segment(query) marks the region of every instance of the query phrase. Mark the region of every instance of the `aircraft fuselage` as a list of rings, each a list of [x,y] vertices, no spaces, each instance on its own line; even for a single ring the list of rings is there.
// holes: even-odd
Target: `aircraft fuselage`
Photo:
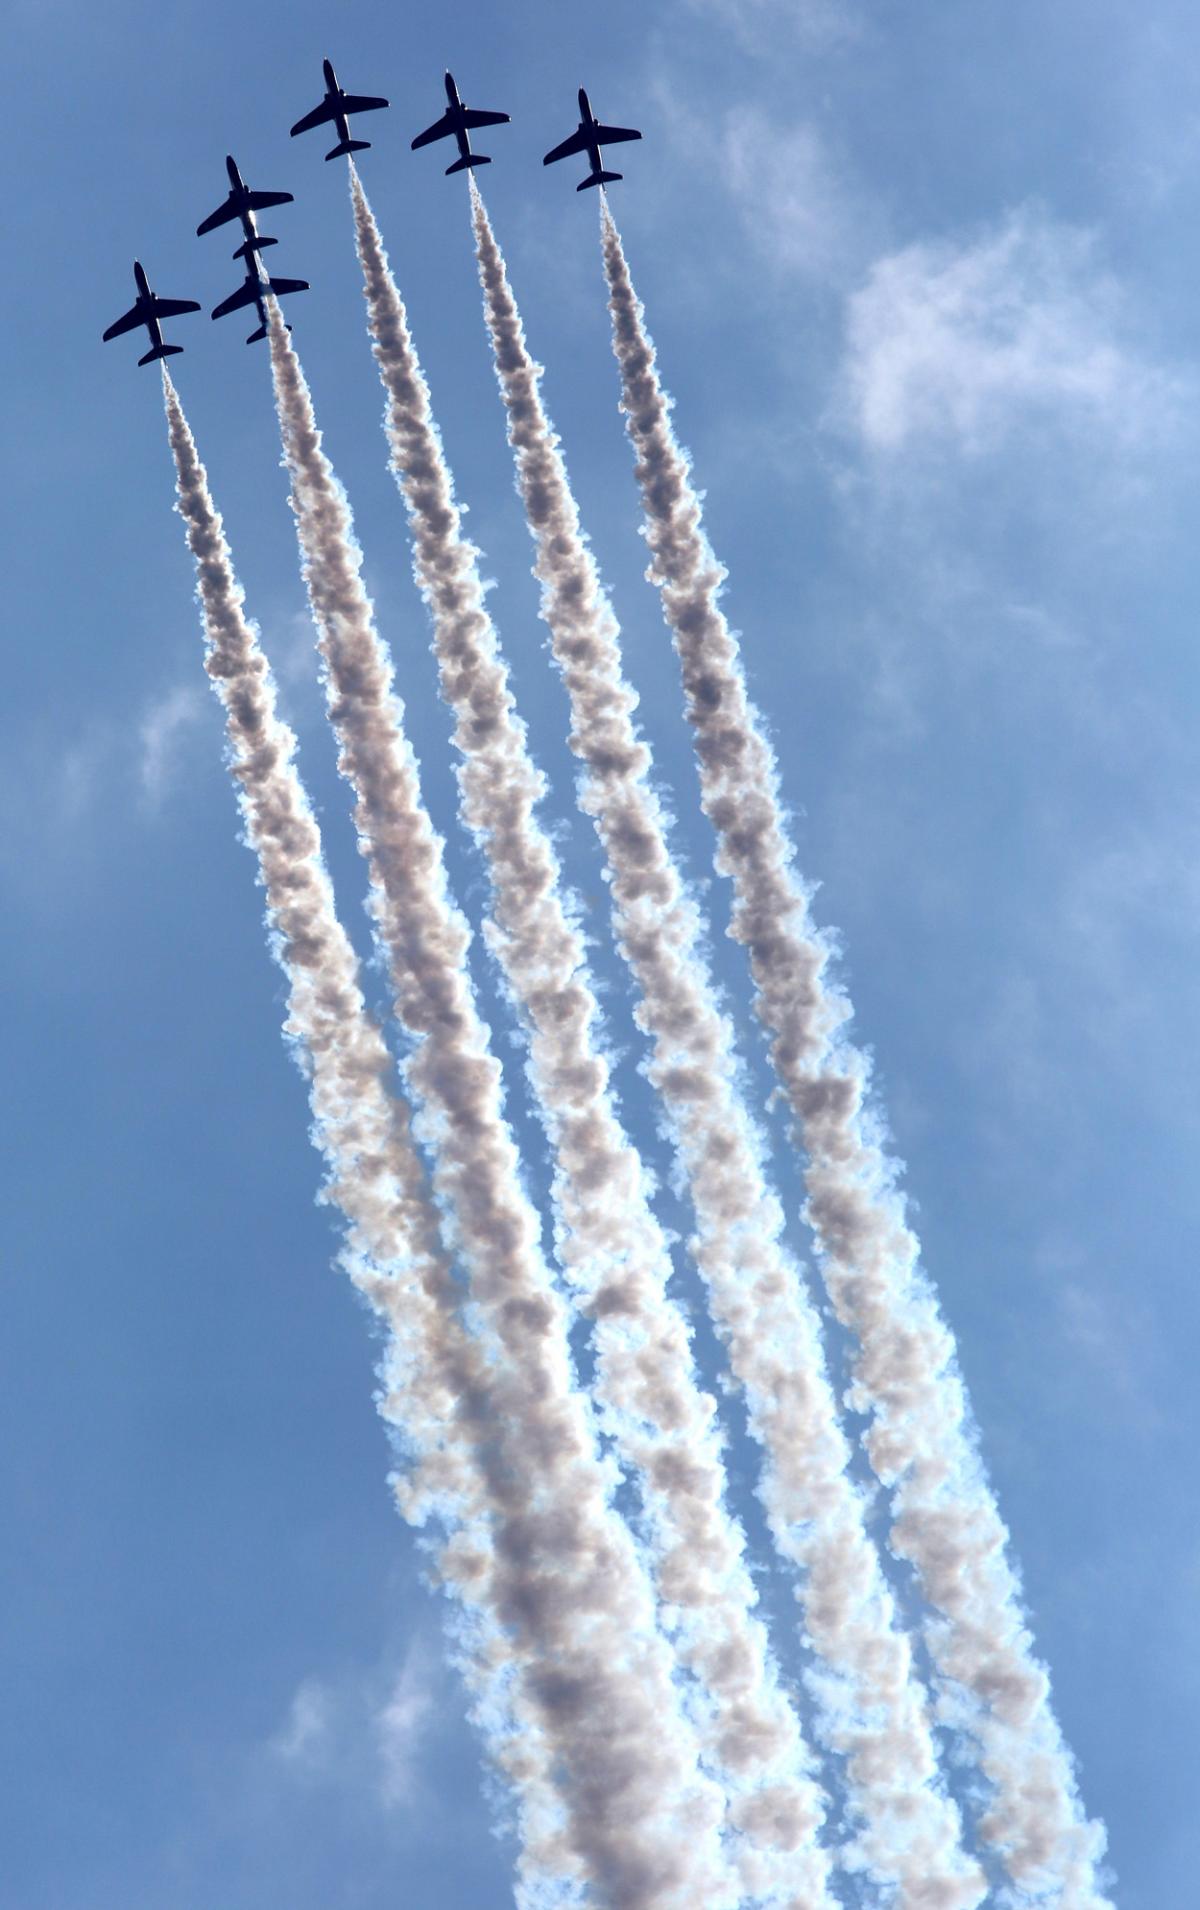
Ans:
[[[341,88],[330,60],[325,59],[322,64],[327,87],[327,98],[330,105],[339,143],[348,143],[351,138],[349,119],[339,104],[346,98],[346,90]]]
[[[580,131],[584,139],[587,152],[593,172],[599,173],[603,170],[602,149],[596,134],[596,130],[599,124],[590,105],[590,101],[586,90],[581,87],[578,93],[578,100],[580,112]]]

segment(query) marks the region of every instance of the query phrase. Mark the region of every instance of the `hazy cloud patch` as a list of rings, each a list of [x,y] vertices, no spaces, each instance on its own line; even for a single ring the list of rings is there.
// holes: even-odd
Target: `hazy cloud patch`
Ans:
[[[434,1710],[437,1667],[430,1655],[417,1644],[412,1646],[375,1715],[375,1729],[380,1761],[380,1786],[385,1802],[410,1804],[418,1787],[418,1757],[430,1727]]]
[[[205,692],[199,687],[191,684],[174,686],[152,700],[143,712],[138,728],[140,750],[139,775],[143,795],[155,807],[164,801],[175,782],[184,738],[199,722],[206,708]]]
[[[270,1741],[270,1751],[286,1764],[302,1764],[310,1766],[318,1764],[329,1739],[334,1707],[331,1692],[316,1678],[306,1678],[293,1695],[286,1719]]]
[[[847,0],[681,0],[682,10],[720,23],[747,45],[759,50],[768,39],[777,43],[782,34],[790,41],[802,40],[811,45],[829,45],[857,38],[863,29],[860,11]]]
[[[727,112],[721,125],[720,146],[723,173],[757,248],[777,270],[823,282],[842,283],[859,271],[870,248],[871,217],[818,129],[811,121],[792,119],[785,122],[758,107],[742,106]]]
[[[408,1644],[401,1662],[329,1678],[308,1674],[296,1687],[280,1725],[267,1741],[266,1749],[271,1762],[297,1779],[344,1788],[370,1789],[385,1807],[411,1807],[423,1793],[420,1759],[439,1723],[439,1694],[445,1682],[434,1653],[419,1637]]]
[[[1186,386],[1173,369],[1156,363],[1138,347],[1126,294],[1102,262],[1094,235],[1026,207],[967,241],[921,241],[881,258],[848,302],[837,420],[871,453],[886,457],[932,441],[950,445],[974,459],[999,449],[1017,428],[1041,423],[1132,447],[1164,436]]]
[[[1107,1293],[1081,1277],[1066,1282],[1059,1295],[1060,1329],[1074,1357],[1071,1371],[1077,1371],[1081,1360],[1091,1369],[1092,1377],[1103,1387],[1109,1412],[1116,1406],[1126,1421],[1138,1423],[1144,1431],[1160,1431],[1164,1423],[1157,1387],[1157,1346],[1151,1320],[1144,1306],[1133,1309],[1128,1292]]]

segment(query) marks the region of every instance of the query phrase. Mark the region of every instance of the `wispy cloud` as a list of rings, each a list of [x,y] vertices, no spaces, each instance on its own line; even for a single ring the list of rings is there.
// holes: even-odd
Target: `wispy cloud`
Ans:
[[[848,0],[681,0],[681,10],[719,22],[745,43],[758,48],[769,34],[777,42],[781,32],[790,40],[800,39],[810,44],[825,45],[857,37],[863,28],[860,10]]]
[[[1139,344],[1127,294],[1104,265],[1094,233],[1056,221],[1034,207],[1024,207],[968,240],[917,242],[880,259],[848,302],[839,412],[841,421],[871,454],[895,455],[919,443],[941,442],[974,459],[1000,448],[1017,428],[1045,424],[1132,447],[1162,437],[1186,391],[1185,382],[1172,367],[1157,364]]]
[[[373,1790],[383,1807],[411,1807],[421,1794],[420,1759],[437,1727],[439,1689],[445,1680],[432,1646],[419,1637],[409,1642],[399,1667],[380,1667],[368,1673],[356,1670],[339,1677],[305,1676],[294,1691],[283,1720],[266,1744],[267,1755],[277,1767],[306,1782]]]
[[[0,748],[0,804],[7,824],[0,838],[0,866],[7,885],[20,887],[28,900],[33,897],[57,910],[70,892],[62,883],[62,869],[70,865],[75,883],[93,866],[98,816],[103,800],[118,781],[124,759],[119,728],[110,716],[98,713],[82,718],[76,715],[57,728],[58,718],[43,714],[19,729],[11,727]]]
[[[1180,1090],[1176,1055],[1181,1042],[1195,1041],[1196,1018],[1186,984],[1200,951],[1200,883],[1190,851],[1198,821],[1193,805],[1124,825],[1090,848],[1074,840],[1041,867],[1024,906],[1015,904],[1010,961],[990,982],[990,999],[976,1014],[966,1062],[992,1103],[996,1145],[1008,1147],[1016,1113],[1022,1133],[1074,1132],[1082,1081],[1096,1083],[1114,1109],[1135,1106],[1158,1125],[1168,1118],[1193,1126],[1193,1104]],[[1082,1347],[1090,1317],[1081,1304],[1073,1317]],[[1168,1022],[1161,1012],[1164,993],[1173,992],[1178,1013]],[[1067,1155],[1046,1159],[1047,1176]]]
[[[320,1761],[330,1735],[333,1713],[333,1702],[329,1689],[315,1678],[306,1678],[293,1695],[286,1719],[271,1739],[269,1749],[286,1764],[314,1765]]]
[[[1165,1424],[1159,1388],[1159,1345],[1150,1314],[1144,1304],[1133,1308],[1128,1291],[1106,1291],[1081,1277],[1068,1280],[1059,1294],[1059,1327],[1073,1355],[1071,1370],[1077,1371],[1081,1360],[1090,1370],[1090,1382],[1102,1385],[1108,1413],[1119,1412],[1126,1427],[1133,1423],[1146,1433],[1160,1432]]]
[[[153,699],[143,712],[138,729],[140,749],[139,774],[143,794],[155,807],[164,800],[175,781],[183,738],[200,720],[206,709],[205,693],[198,685],[175,685]]]
[[[393,1804],[411,1803],[416,1789],[417,1760],[431,1725],[434,1711],[436,1667],[429,1654],[417,1644],[409,1649],[402,1667],[376,1714],[375,1727],[381,1767],[380,1782],[384,1800]]]
[[[721,124],[720,146],[723,174],[760,253],[771,267],[790,276],[840,284],[861,270],[871,248],[877,222],[813,121],[790,117],[786,120],[757,106],[739,106],[726,113]]]

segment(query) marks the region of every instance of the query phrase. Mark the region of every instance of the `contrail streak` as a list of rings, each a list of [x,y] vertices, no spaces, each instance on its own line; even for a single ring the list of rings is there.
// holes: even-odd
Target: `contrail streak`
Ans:
[[[763,1501],[777,1549],[807,1575],[799,1591],[809,1640],[824,1663],[815,1685],[828,1741],[845,1756],[853,1819],[863,1823],[857,1847],[878,1881],[900,1886],[899,1902],[915,1906],[974,1905],[986,1892],[982,1874],[962,1856],[959,1814],[936,1788],[936,1755],[923,1700],[855,1488],[845,1473],[849,1456],[824,1362],[819,1321],[781,1241],[783,1214],[761,1166],[760,1146],[738,1089],[733,1031],[717,1000],[699,945],[699,922],[670,850],[662,808],[650,782],[650,753],[634,724],[635,695],[624,676],[619,630],[586,541],[503,261],[480,195],[472,195],[473,224],[486,314],[520,490],[535,543],[543,613],[572,704],[572,747],[584,765],[580,805],[593,816],[608,860],[616,936],[642,997],[638,1019],[652,1041],[651,1077],[662,1095],[696,1212],[699,1233],[692,1246],[734,1374],[745,1390],[751,1428],[764,1449]]]
[[[829,952],[812,923],[778,800],[774,759],[747,696],[736,643],[718,603],[724,575],[702,531],[700,505],[679,446],[615,223],[602,204],[602,244],[626,424],[635,452],[652,568],[679,658],[700,770],[702,803],[719,837],[718,867],[734,884],[732,935],[748,947],[759,1015],[771,1037],[772,1058],[807,1154],[808,1215],[820,1248],[823,1277],[838,1317],[857,1337],[854,1404],[873,1417],[865,1445],[877,1476],[894,1491],[893,1547],[915,1567],[925,1597],[939,1615],[925,1627],[948,1722],[973,1736],[993,1792],[978,1829],[1020,1891],[1074,1910],[1102,1910],[1097,1870],[1104,1849],[1104,1829],[1083,1816],[1072,1760],[1050,1706],[1048,1676],[1034,1657],[1004,1528],[973,1442],[952,1339],[917,1263],[918,1243],[906,1224],[893,1168],[874,1139],[865,1109],[867,1063],[839,1034],[849,1006],[825,976]]]
[[[324,1193],[350,1224],[342,1263],[388,1329],[383,1412],[398,1432],[409,1464],[395,1491],[400,1511],[415,1527],[434,1522],[448,1538],[438,1560],[443,1581],[472,1615],[462,1667],[476,1690],[493,1757],[521,1787],[525,1879],[534,1882],[540,1863],[552,1869],[556,1808],[545,1741],[525,1705],[519,1722],[498,1718],[505,1705],[487,1665],[497,1641],[498,1562],[489,1536],[493,1525],[523,1518],[526,1493],[503,1455],[494,1382],[480,1344],[467,1333],[460,1318],[462,1295],[439,1244],[439,1223],[404,1107],[387,1086],[395,1067],[381,1032],[366,1012],[353,950],[339,920],[322,856],[319,830],[294,762],[295,737],[276,712],[275,691],[256,630],[247,618],[223,528],[177,394],[164,370],[164,395],[181,512],[193,556],[208,645],[205,666],[225,710],[230,769],[266,895],[273,948],[289,983],[287,1032],[309,1084],[316,1136],[330,1174]]]
[[[495,1539],[509,1582],[500,1620],[536,1639],[541,1656],[525,1677],[540,1722],[554,1749],[569,1810],[570,1846],[604,1904],[632,1910],[729,1903],[728,1880],[718,1842],[721,1799],[696,1768],[697,1744],[679,1709],[669,1649],[656,1630],[652,1596],[625,1527],[607,1501],[609,1476],[596,1458],[591,1421],[572,1379],[565,1313],[540,1254],[538,1222],[522,1190],[516,1150],[503,1117],[500,1069],[489,1051],[466,966],[469,928],[448,897],[440,846],[423,804],[388,658],[361,580],[348,506],[321,446],[308,389],[274,301],[269,331],[276,400],[306,580],[324,662],[327,699],[343,773],[354,788],[360,847],[368,862],[377,931],[389,961],[398,1012],[414,1043],[404,1073],[434,1155],[433,1186],[453,1222],[476,1313],[495,1359],[494,1381],[504,1422],[506,1463],[526,1502]]]
[[[827,1906],[828,1858],[815,1840],[822,1809],[796,1719],[777,1683],[739,1532],[724,1508],[725,1475],[713,1401],[697,1386],[684,1316],[666,1294],[670,1253],[646,1198],[642,1165],[619,1124],[593,1033],[598,1016],[580,937],[564,911],[558,860],[535,811],[545,783],[532,761],[484,600],[475,547],[467,540],[401,299],[359,179],[352,172],[351,189],[373,348],[387,397],[386,428],[396,475],[414,536],[416,578],[431,611],[441,693],[458,720],[460,814],[489,861],[495,916],[490,939],[515,1004],[529,1027],[531,1078],[556,1156],[554,1199],[563,1267],[592,1323],[597,1366],[592,1387],[622,1457],[638,1471],[651,1524],[656,1578],[683,1663],[701,1680],[706,1740],[718,1774],[735,1793],[733,1822],[747,1837],[742,1878],[755,1895],[787,1889],[796,1903]]]

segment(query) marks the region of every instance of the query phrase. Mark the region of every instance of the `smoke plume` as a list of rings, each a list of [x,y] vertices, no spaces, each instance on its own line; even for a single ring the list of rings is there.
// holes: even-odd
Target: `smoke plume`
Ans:
[[[408,1461],[395,1489],[399,1510],[412,1525],[436,1528],[439,1575],[468,1613],[459,1652],[494,1759],[518,1789],[523,1879],[528,1885],[574,1867],[561,1841],[562,1807],[555,1795],[551,1751],[526,1702],[506,1696],[505,1658],[527,1661],[537,1642],[515,1625],[507,1644],[499,1630],[501,1603],[522,1596],[518,1585],[500,1585],[492,1529],[523,1518],[527,1491],[506,1450],[491,1367],[461,1319],[462,1294],[439,1242],[439,1222],[403,1105],[387,1086],[395,1064],[363,1001],[354,953],[337,916],[314,816],[294,762],[295,737],[276,712],[275,691],[255,627],[247,620],[223,529],[177,395],[164,372],[169,437],[176,465],[179,505],[193,553],[208,645],[205,666],[225,710],[229,765],[266,895],[273,950],[289,981],[287,1034],[309,1085],[316,1137],[328,1167],[324,1196],[348,1220],[344,1267],[387,1329],[383,1410]]]
[[[447,894],[441,846],[425,811],[387,656],[361,578],[348,507],[321,445],[305,380],[274,303],[269,332],[277,406],[305,575],[325,668],[327,699],[343,772],[353,789],[360,847],[368,863],[376,929],[388,960],[398,1013],[413,1043],[404,1074],[433,1156],[433,1181],[467,1270],[472,1307],[491,1353],[494,1396],[504,1435],[504,1463],[514,1482],[514,1507],[495,1539],[502,1593],[498,1621],[537,1645],[523,1684],[553,1751],[567,1802],[571,1849],[605,1904],[651,1908],[729,1900],[718,1836],[720,1798],[696,1770],[697,1748],[673,1690],[670,1651],[656,1630],[652,1597],[627,1531],[608,1503],[608,1477],[596,1456],[592,1423],[571,1375],[566,1316],[541,1256],[536,1218],[523,1192],[515,1147],[503,1117],[500,1074],[477,1011],[466,963],[469,931]]]
[[[972,1906],[983,1894],[982,1876],[961,1856],[958,1813],[936,1789],[936,1761],[924,1699],[864,1522],[864,1505],[846,1473],[848,1453],[824,1363],[819,1323],[781,1240],[783,1214],[763,1170],[760,1144],[739,1093],[733,1031],[719,1004],[701,951],[699,920],[670,850],[662,808],[650,783],[650,752],[634,726],[635,696],[624,675],[618,627],[581,529],[562,454],[540,396],[541,369],[532,360],[498,245],[478,193],[472,218],[486,314],[520,492],[535,542],[544,618],[571,701],[573,749],[583,764],[581,804],[593,817],[608,861],[616,936],[641,998],[637,1018],[651,1040],[650,1075],[661,1095],[699,1224],[693,1251],[766,1463],[760,1489],[776,1549],[805,1574],[798,1591],[808,1640],[823,1662],[814,1686],[828,1743],[844,1755],[852,1822],[861,1825],[854,1854],[882,1882],[900,1885],[900,1903]]]
[[[352,197],[373,348],[387,397],[386,433],[413,535],[417,580],[431,612],[441,693],[455,716],[461,816],[486,857],[493,885],[492,947],[530,1039],[530,1076],[555,1154],[554,1198],[560,1259],[583,1308],[592,1318],[596,1365],[592,1389],[622,1459],[637,1471],[649,1517],[655,1576],[682,1662],[700,1680],[699,1709],[711,1762],[736,1799],[731,1817],[749,1846],[739,1853],[743,1883],[756,1894],[796,1889],[798,1903],[824,1904],[827,1860],[815,1840],[822,1812],[795,1717],[776,1681],[739,1532],[724,1508],[725,1479],[714,1402],[697,1387],[684,1318],[666,1293],[670,1254],[647,1201],[641,1164],[619,1124],[593,1031],[598,1017],[580,935],[565,913],[558,860],[535,811],[545,783],[531,759],[484,600],[475,547],[466,538],[403,305],[361,185],[352,173]]]
[[[925,1628],[947,1721],[974,1738],[992,1793],[978,1829],[1020,1890],[1076,1910],[1102,1910],[1097,1868],[1104,1846],[1103,1828],[1084,1819],[1072,1763],[1050,1706],[1047,1675],[1034,1656],[1003,1526],[972,1440],[952,1340],[917,1264],[918,1247],[865,1107],[867,1066],[841,1033],[850,1009],[827,975],[828,951],[812,923],[778,802],[774,760],[748,699],[735,640],[718,603],[724,574],[707,543],[686,457],[678,445],[616,227],[602,204],[602,244],[626,424],[635,455],[654,582],[680,659],[705,808],[719,839],[718,868],[734,885],[732,933],[749,951],[758,1013],[770,1035],[773,1063],[796,1119],[798,1139],[807,1155],[808,1216],[820,1249],[821,1270],[837,1316],[858,1340],[852,1403],[872,1418],[865,1445],[878,1478],[893,1490],[892,1546],[912,1564],[934,1614]]]

